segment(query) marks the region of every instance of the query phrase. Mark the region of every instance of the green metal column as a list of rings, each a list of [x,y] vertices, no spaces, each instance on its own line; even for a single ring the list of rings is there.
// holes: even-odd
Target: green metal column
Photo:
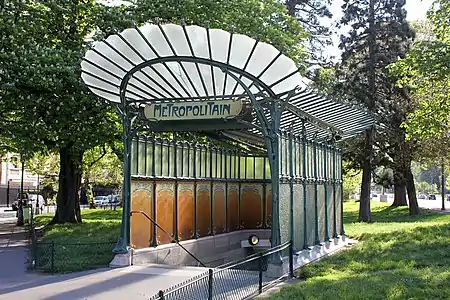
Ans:
[[[307,170],[307,163],[306,161],[307,157],[306,153],[307,149],[306,144],[307,143],[305,131],[305,125],[303,120],[302,145],[303,153],[303,172],[302,176],[303,192],[303,215],[304,219],[303,222],[304,238],[303,247],[306,248],[308,247],[307,220],[307,188],[306,186],[307,174],[306,168]]]
[[[328,153],[328,147],[327,145],[323,145],[322,147],[324,155],[323,156],[323,160],[324,162],[323,167],[324,179],[323,177],[325,200],[325,216],[324,214],[325,220],[325,241],[330,241],[328,225],[329,227],[328,212],[328,171],[327,167]]]
[[[277,102],[272,107],[272,114],[273,118],[271,124],[269,135],[266,139],[269,161],[271,170],[272,188],[272,209],[271,213],[272,217],[271,228],[271,246],[273,247],[277,246],[281,244],[280,228],[279,221],[279,199],[280,177],[279,145],[280,138],[279,133],[279,127],[278,125],[280,112]]]
[[[341,223],[340,233],[342,237],[343,236],[345,235],[343,218],[344,212],[344,205],[343,200],[344,202],[343,191],[343,175],[342,177],[343,163],[342,159],[343,149],[339,150],[339,158],[340,162],[339,167],[340,173],[339,171],[340,189],[340,193],[341,211],[341,217],[340,215]]]
[[[333,167],[332,175],[333,193],[333,197],[334,207],[333,212],[334,216],[333,221],[333,230],[334,230],[333,234],[333,238],[337,238],[338,236],[337,231],[338,233],[337,224],[337,211],[336,213],[337,208],[336,203],[337,205],[336,196],[336,186],[337,182],[336,177],[336,148],[334,144],[332,147]]]
[[[113,253],[127,253],[130,243],[130,213],[131,205],[130,201],[131,177],[131,152],[132,132],[131,128],[132,122],[129,115],[128,108],[124,100],[121,108],[121,113],[123,128],[123,136],[122,136],[124,147],[124,177],[122,194],[123,196],[123,204],[122,219],[120,231],[120,236],[113,250]]]
[[[290,178],[289,176],[290,184],[290,221],[289,219],[290,225],[290,239],[293,244],[295,239],[294,234],[294,172],[293,168],[294,162],[293,139],[294,139],[292,131],[290,131],[289,136],[289,168]]]
[[[314,182],[314,198],[315,218],[315,244],[320,244],[319,229],[319,224],[318,203],[318,172],[317,151],[317,143],[315,139],[313,142],[313,152]]]

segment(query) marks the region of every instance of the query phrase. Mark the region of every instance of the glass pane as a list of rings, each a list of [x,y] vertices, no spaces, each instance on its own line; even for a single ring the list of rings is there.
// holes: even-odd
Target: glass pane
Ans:
[[[254,179],[254,157],[247,157],[246,160],[247,164],[247,168],[246,177],[248,179]]]
[[[177,169],[176,172],[175,176],[179,177],[183,177],[182,173],[183,157],[182,159],[183,153],[183,147],[180,143],[180,145],[177,145],[176,150],[177,150],[176,153],[175,161]]]
[[[138,157],[137,153],[137,149],[136,144],[137,142],[133,140],[131,143],[131,175],[136,175],[137,173],[137,167],[136,169],[137,163],[137,157]]]
[[[194,175],[194,153],[194,149],[190,148],[192,149],[189,149],[189,162],[188,160],[189,168],[189,177],[193,177],[197,175]],[[196,174],[198,174],[198,170],[195,170],[196,172]],[[198,153],[197,154],[198,156]]]
[[[169,148],[167,145],[163,145],[162,150],[163,148],[162,155],[162,175],[165,176],[169,176]]]
[[[255,160],[255,167],[256,165],[255,171],[256,175],[255,176],[256,179],[263,179],[264,177],[265,168],[264,161],[264,157],[256,157]]]
[[[149,176],[153,175],[152,172],[152,160],[153,150],[152,143],[148,141],[147,142],[146,156],[147,158],[146,171],[146,175]]]
[[[245,179],[246,177],[245,178],[246,172],[246,157],[239,157],[239,165],[240,171],[239,178],[241,179]]]
[[[211,154],[211,162],[212,166],[211,173],[213,174],[209,175],[213,178],[217,178],[218,165],[217,158],[217,154],[215,150],[213,150]]]
[[[271,179],[271,173],[269,160],[267,157],[265,160],[265,178],[267,179]]]
[[[195,163],[196,173],[197,177],[204,177],[204,171],[202,167],[203,167],[204,161],[202,155],[203,157],[203,153],[201,149],[198,149],[196,152]]]
[[[230,164],[229,163],[230,169],[230,178],[236,178],[236,158],[233,154],[233,156],[229,156]]]
[[[155,167],[154,165],[155,170],[155,174],[156,176],[160,176],[162,175],[161,170],[161,147],[160,143],[157,143],[155,146]]]
[[[212,155],[210,151],[210,149],[207,149],[203,150],[203,156],[202,154],[203,159],[202,163],[203,169],[203,176],[208,178],[211,177],[211,165]]]
[[[169,153],[169,176],[174,177],[175,177],[175,165],[176,163],[175,158],[176,160],[175,153],[175,147],[172,142],[172,144],[168,147]]]
[[[186,146],[183,150],[183,157],[182,155],[183,162],[182,160],[183,168],[183,177],[189,177],[189,162],[192,158],[189,154],[189,150]]]
[[[220,177],[224,178],[228,178],[228,173],[227,175],[228,169],[228,157],[227,157],[225,152],[222,152],[220,158],[221,156],[222,168],[222,172]]]

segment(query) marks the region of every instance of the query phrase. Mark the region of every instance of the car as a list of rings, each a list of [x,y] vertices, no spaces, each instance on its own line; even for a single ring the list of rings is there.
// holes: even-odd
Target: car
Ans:
[[[116,206],[120,205],[121,203],[120,199],[120,195],[108,195],[108,200],[109,200],[108,204]]]
[[[431,194],[428,196],[428,200],[436,200],[436,196],[433,194]]]
[[[28,204],[31,204],[35,210],[36,206],[37,208],[42,209],[44,205],[44,199],[42,195],[34,194],[29,194],[28,197]]]
[[[105,200],[107,201],[107,197],[105,196],[95,196],[93,201],[95,206],[102,206]]]
[[[426,199],[426,196],[424,194],[420,194],[418,197],[418,199]]]

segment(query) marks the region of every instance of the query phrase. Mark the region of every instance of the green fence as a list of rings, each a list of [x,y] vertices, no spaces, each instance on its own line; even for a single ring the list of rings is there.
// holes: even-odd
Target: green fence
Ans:
[[[41,242],[35,241],[31,243],[29,259],[30,261],[30,267],[35,270],[53,273],[66,273],[90,269],[102,267],[107,267],[113,258],[114,254],[111,252],[116,242],[88,243],[69,243]]]
[[[280,256],[289,256],[289,273],[282,276],[288,276],[293,277],[293,245],[291,241],[286,242],[286,243],[263,252],[257,253],[235,262],[229,263],[213,269],[210,269],[204,273],[196,276],[182,283],[165,290],[161,290],[158,294],[150,298],[150,300],[174,300],[178,299],[183,300],[187,299],[206,300],[218,299],[222,300],[229,299],[236,300],[245,299],[262,293],[264,289],[270,286],[275,282],[279,281],[280,277],[274,277],[268,272],[270,260],[279,261]]]
[[[114,256],[112,251],[117,241],[88,243],[57,243],[53,241],[47,242],[42,242],[38,240],[35,226],[33,212],[31,211],[28,227],[29,248],[28,251],[28,269],[33,270],[37,270],[50,273],[66,273],[108,266]]]

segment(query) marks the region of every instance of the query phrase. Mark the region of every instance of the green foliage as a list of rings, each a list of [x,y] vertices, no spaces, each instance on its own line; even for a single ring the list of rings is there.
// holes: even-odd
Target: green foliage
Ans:
[[[450,91],[450,4],[447,0],[435,0],[432,7],[428,13],[428,19],[431,25],[432,33],[423,32],[422,36],[427,37],[416,42],[413,49],[409,52],[406,58],[400,60],[391,66],[392,73],[400,77],[399,85],[409,87],[414,91],[414,95],[419,102],[420,108],[408,116],[408,120],[405,125],[410,138],[414,138],[420,140],[439,138],[443,132],[448,132],[448,124],[450,112],[450,103],[448,96]],[[420,30],[428,31],[430,29],[421,27]]]
[[[123,179],[123,170],[122,163],[110,147],[104,146],[100,147],[97,147],[86,152],[83,159],[83,175],[85,182],[89,182],[91,185],[104,186],[109,186],[118,187],[121,183]]]
[[[298,275],[305,280],[286,287],[269,299],[387,299],[448,299],[450,295],[450,289],[447,283],[450,273],[446,267],[450,260],[446,246],[450,239],[450,215],[433,212],[425,212],[419,217],[409,217],[407,208],[391,208],[385,204],[379,203],[373,207],[373,218],[377,223],[350,223],[356,220],[359,206],[355,203],[345,203],[344,208],[346,232],[350,237],[359,239],[359,243],[352,248],[302,268]]]
[[[361,170],[357,170],[344,168],[346,169],[343,182],[344,196],[343,195],[345,201],[346,200],[350,199],[350,196],[359,191],[362,177]],[[349,163],[344,163],[347,164]]]
[[[182,2],[175,0],[136,0],[133,7],[129,8],[130,14],[134,15],[137,23],[141,23],[158,20],[165,23],[166,22],[178,23],[182,20],[185,20],[187,24],[192,24],[214,28],[218,28],[229,31],[233,25],[234,32],[247,35],[256,38],[260,36],[261,40],[269,43],[280,49],[284,49],[285,53],[298,64],[306,67],[304,60],[307,56],[305,50],[305,40],[308,35],[296,19],[288,15],[286,9],[283,4],[278,1],[272,0],[243,0],[239,1],[229,0],[220,1],[188,0]]]

